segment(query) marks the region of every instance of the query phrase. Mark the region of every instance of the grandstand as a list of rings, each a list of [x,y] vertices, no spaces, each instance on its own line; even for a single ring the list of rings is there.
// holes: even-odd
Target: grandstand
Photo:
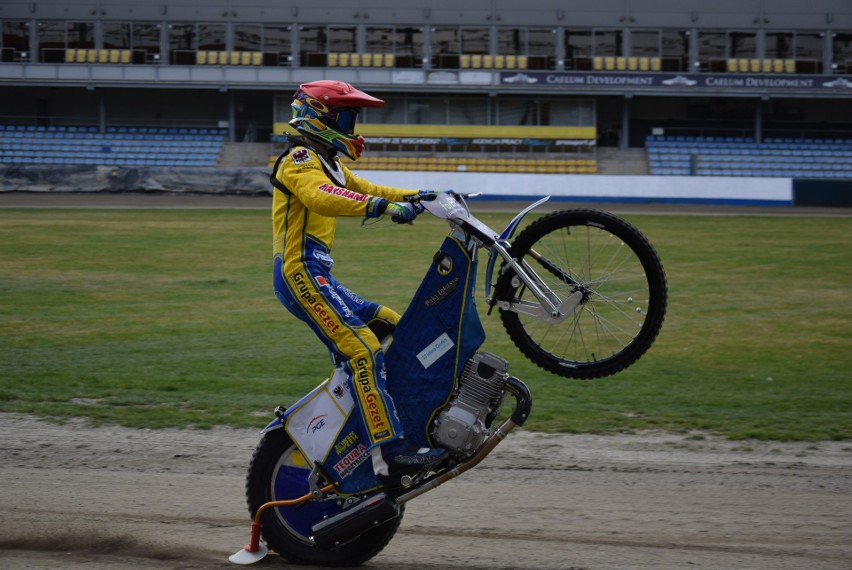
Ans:
[[[0,162],[12,164],[87,165],[126,166],[216,166],[226,133],[219,129],[109,127],[106,133],[100,133],[95,126],[66,126],[0,125]]]
[[[546,174],[629,174],[773,177],[843,180],[850,179],[849,142],[852,138],[852,4],[846,0],[813,0],[804,11],[798,0],[757,3],[673,3],[662,0],[600,0],[594,4],[573,5],[553,0],[514,3],[474,0],[461,6],[438,0],[426,0],[414,7],[364,0],[344,9],[279,0],[255,0],[249,4],[181,0],[159,5],[132,0],[101,0],[94,11],[90,2],[36,3],[11,0],[0,13],[0,165],[101,165],[119,167],[231,167],[225,151],[237,144],[266,143],[268,151],[244,166],[264,166],[277,154],[293,91],[299,83],[327,77],[349,81],[387,101],[386,108],[364,110],[359,123],[371,145],[357,169]],[[601,157],[645,149],[647,161],[633,170],[610,168]]]
[[[652,136],[648,136],[647,147],[650,173],[654,175],[743,176],[802,178],[852,179],[852,139],[825,140],[821,139],[766,138],[761,144],[750,138],[673,136]]]

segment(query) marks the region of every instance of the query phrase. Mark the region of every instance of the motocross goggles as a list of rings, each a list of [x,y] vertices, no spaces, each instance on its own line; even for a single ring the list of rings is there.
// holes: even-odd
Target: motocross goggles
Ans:
[[[343,108],[339,109],[331,109],[327,116],[327,120],[329,120],[336,124],[341,133],[352,135],[354,132],[355,126],[360,109],[356,108]]]

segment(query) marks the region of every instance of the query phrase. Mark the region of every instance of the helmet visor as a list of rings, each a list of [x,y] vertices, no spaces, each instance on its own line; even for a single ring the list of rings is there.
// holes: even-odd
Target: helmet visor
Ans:
[[[335,121],[341,132],[351,135],[354,134],[354,130],[358,114],[360,109],[354,108],[342,109],[337,111],[336,114]]]

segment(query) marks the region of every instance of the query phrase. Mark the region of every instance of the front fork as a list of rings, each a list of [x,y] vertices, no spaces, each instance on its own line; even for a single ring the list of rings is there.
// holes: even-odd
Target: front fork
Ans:
[[[494,298],[490,302],[492,308],[495,304],[498,308],[523,314],[545,321],[561,322],[570,315],[583,299],[582,291],[575,291],[562,301],[544,282],[530,265],[523,260],[518,261],[511,256],[507,248],[500,242],[495,242],[492,246],[492,250],[498,254],[507,262],[502,271],[513,270],[519,286],[523,283],[538,301],[538,303],[520,300],[515,302],[497,299],[497,293],[495,289]]]

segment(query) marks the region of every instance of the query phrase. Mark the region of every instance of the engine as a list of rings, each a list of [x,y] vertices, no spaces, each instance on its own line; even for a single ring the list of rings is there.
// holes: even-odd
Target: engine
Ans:
[[[481,445],[490,433],[488,416],[499,408],[508,376],[508,362],[488,352],[478,352],[467,362],[463,371],[459,378],[458,387],[447,407],[439,415],[436,421],[433,436],[435,441],[452,455],[471,456]]]

